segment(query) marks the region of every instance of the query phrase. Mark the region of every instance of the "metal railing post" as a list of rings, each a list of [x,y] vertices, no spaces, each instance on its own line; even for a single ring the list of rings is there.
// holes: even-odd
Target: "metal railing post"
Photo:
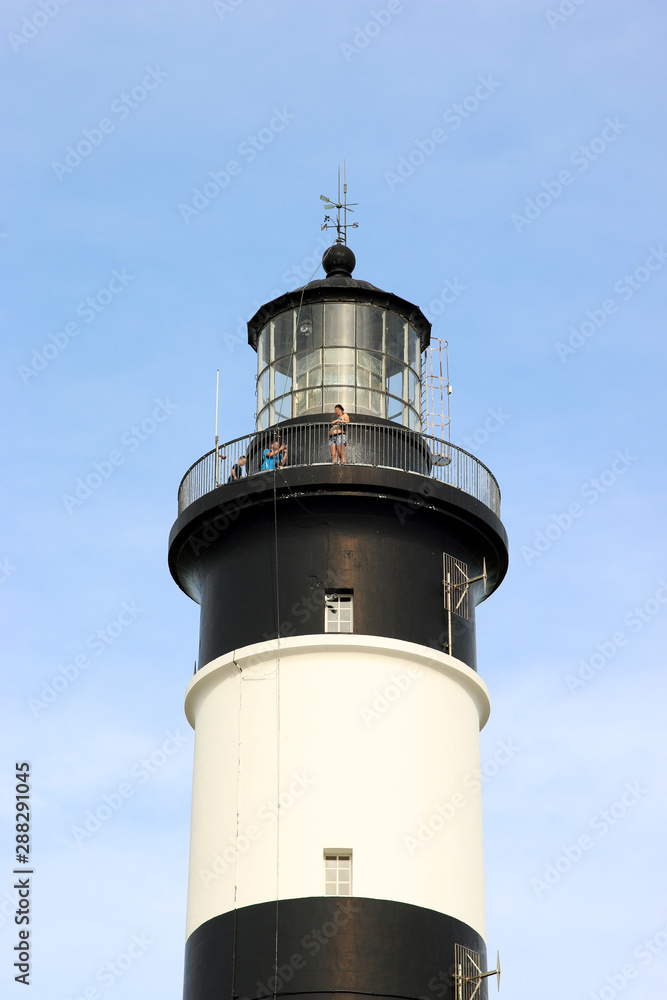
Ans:
[[[495,478],[485,465],[462,448],[400,425],[367,424],[354,421],[345,428],[351,450],[349,457],[354,464],[393,468],[426,475],[476,497],[496,514],[500,514],[500,492]],[[269,431],[259,431],[220,445],[194,463],[184,476],[178,491],[179,513],[202,496],[219,486],[223,489],[242,453],[246,456],[245,477],[261,473],[262,456],[277,430],[273,429]],[[288,447],[287,467],[329,464],[329,422],[315,422],[278,429]]]

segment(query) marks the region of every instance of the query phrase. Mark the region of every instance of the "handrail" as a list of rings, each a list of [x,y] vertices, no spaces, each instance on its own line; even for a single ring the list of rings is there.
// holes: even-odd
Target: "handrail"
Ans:
[[[347,465],[397,469],[429,477],[457,488],[479,500],[499,516],[500,512],[500,490],[496,479],[487,467],[474,456],[460,447],[428,435],[419,434],[400,425],[349,423],[344,425],[346,440],[344,448]],[[245,455],[247,461],[241,471],[243,478],[266,471],[266,452],[277,437],[284,448],[278,460],[282,467],[290,468],[332,464],[330,422],[283,425],[252,433],[218,446],[218,476],[215,467],[216,449],[211,450],[191,466],[182,479],[178,493],[178,514],[202,496],[233,481],[240,458]]]

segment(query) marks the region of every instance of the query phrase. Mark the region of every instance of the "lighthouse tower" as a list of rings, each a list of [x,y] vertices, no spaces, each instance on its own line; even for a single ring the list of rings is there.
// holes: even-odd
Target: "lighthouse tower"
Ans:
[[[169,567],[179,587],[202,607],[197,668],[187,688],[185,708],[195,739],[185,978],[185,1000],[266,1000],[276,997],[484,998],[486,961],[479,734],[489,714],[488,690],[476,671],[475,608],[497,588],[507,569],[508,553],[497,483],[488,469],[471,454],[423,432],[421,370],[432,327],[416,305],[354,277],[355,256],[340,238],[322,258],[325,277],[265,304],[248,323],[248,340],[258,359],[256,427],[244,437],[216,448],[193,465],[180,484],[179,513],[169,539]]]

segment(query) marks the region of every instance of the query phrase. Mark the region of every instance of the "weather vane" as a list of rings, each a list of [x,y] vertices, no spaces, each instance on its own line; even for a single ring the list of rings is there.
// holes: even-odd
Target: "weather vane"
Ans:
[[[331,229],[335,228],[337,232],[336,244],[347,245],[347,228],[358,228],[358,222],[347,223],[347,213],[354,211],[347,202],[346,165],[344,160],[343,199],[341,203],[340,166],[338,169],[338,191],[337,202],[321,194],[320,198],[325,204],[324,208],[331,209],[336,209],[336,215],[335,222],[331,216],[326,215],[320,230]],[[341,208],[343,211],[343,221],[341,224]],[[350,203],[355,206],[359,203]]]

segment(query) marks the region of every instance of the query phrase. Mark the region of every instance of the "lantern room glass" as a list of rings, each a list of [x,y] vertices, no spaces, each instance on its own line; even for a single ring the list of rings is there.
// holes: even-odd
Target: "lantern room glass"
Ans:
[[[268,322],[258,336],[257,427],[262,429],[292,417],[331,413],[337,403],[359,418],[370,416],[388,419],[416,430],[421,430],[421,347],[419,335],[404,318],[388,310],[352,302],[325,302],[288,310]]]

